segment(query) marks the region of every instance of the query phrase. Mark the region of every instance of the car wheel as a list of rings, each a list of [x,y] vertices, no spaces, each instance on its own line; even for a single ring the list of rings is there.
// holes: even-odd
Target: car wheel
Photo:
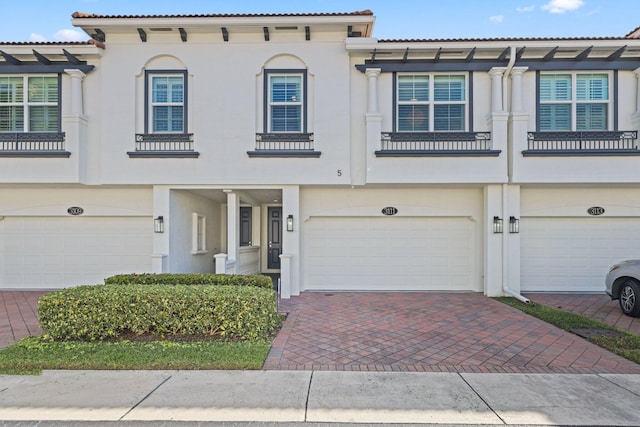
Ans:
[[[622,284],[619,301],[620,307],[624,314],[634,317],[640,317],[640,287],[636,281],[628,279]]]

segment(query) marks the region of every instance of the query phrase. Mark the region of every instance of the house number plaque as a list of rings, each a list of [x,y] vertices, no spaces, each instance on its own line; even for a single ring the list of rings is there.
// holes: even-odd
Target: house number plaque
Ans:
[[[382,209],[382,214],[389,216],[395,215],[398,213],[398,209],[394,207],[386,207]]]
[[[590,215],[594,216],[598,216],[603,214],[605,213],[605,209],[602,207],[591,207],[587,209],[587,213]]]
[[[76,216],[78,215],[82,215],[84,211],[83,208],[79,207],[71,207],[67,209],[68,214]]]

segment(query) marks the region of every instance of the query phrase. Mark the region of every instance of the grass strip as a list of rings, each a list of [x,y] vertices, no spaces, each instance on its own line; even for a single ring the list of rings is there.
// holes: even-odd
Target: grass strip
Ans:
[[[496,300],[511,306],[564,330],[569,331],[575,328],[586,328],[590,329],[595,328],[604,329],[618,332],[623,335],[620,337],[591,337],[587,339],[597,345],[636,363],[640,363],[640,336],[627,331],[581,315],[553,308],[533,302],[526,304],[512,297],[497,297]]]
[[[270,348],[270,341],[221,342],[217,341],[203,342],[183,342],[161,341],[139,342],[126,341],[110,342],[56,342],[44,336],[26,338],[11,346],[0,350],[0,374],[37,374],[46,369],[126,370],[164,370],[235,369],[248,370],[261,368]]]

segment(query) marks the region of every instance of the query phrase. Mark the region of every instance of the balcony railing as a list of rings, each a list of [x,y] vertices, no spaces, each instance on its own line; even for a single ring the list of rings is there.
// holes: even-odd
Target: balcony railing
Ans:
[[[314,149],[314,133],[258,133],[256,136],[256,147],[254,151],[248,151],[249,157],[319,157],[321,153]]]
[[[29,132],[27,133],[0,133],[0,156],[5,157],[69,157],[70,153],[65,150],[65,132]]]
[[[587,131],[583,132],[528,132],[527,150],[523,151],[523,155],[612,155],[639,154],[637,140],[637,131]]]
[[[194,139],[192,133],[181,133],[177,134],[136,134],[135,151],[126,153],[131,157],[198,157],[199,153],[194,150]]]
[[[407,156],[498,156],[501,150],[492,150],[491,137],[491,132],[382,132],[381,137],[381,150],[374,153],[380,157],[388,156],[390,157]]]

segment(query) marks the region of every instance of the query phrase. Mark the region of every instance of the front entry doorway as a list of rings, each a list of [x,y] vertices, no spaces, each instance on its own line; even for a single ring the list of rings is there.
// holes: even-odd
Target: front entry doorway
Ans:
[[[267,268],[270,270],[275,270],[280,269],[280,259],[279,257],[282,252],[282,207],[268,207],[268,225],[267,230],[268,236],[268,253]]]

